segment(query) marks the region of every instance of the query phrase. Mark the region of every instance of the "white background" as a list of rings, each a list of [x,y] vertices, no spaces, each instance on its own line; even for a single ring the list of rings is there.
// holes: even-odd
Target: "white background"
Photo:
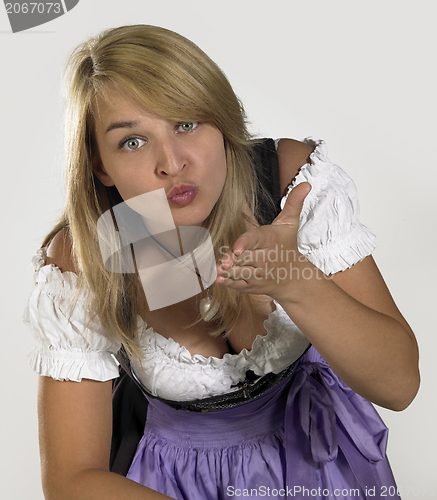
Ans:
[[[435,367],[436,250],[436,101],[436,9],[434,0],[368,0],[359,2],[350,0],[222,0],[215,2],[191,0],[82,0],[67,15],[27,32],[12,35],[4,7],[0,3],[0,100],[2,263],[1,309],[2,331],[0,497],[8,500],[41,499],[37,437],[36,396],[37,376],[31,372],[25,355],[34,347],[31,335],[21,323],[22,310],[32,286],[31,257],[57,218],[63,203],[62,156],[62,103],[59,80],[67,57],[75,46],[100,30],[124,24],[147,23],[170,28],[192,39],[222,67],[245,105],[254,131],[261,136],[302,138],[309,136],[326,139],[331,159],[345,169],[356,182],[361,200],[361,219],[378,237],[375,258],[399,306],[416,333],[420,345],[422,384],[416,400],[402,414],[378,409],[390,429],[389,457],[400,488],[416,487],[405,498],[432,498],[430,489],[437,486],[435,452],[437,448]]]

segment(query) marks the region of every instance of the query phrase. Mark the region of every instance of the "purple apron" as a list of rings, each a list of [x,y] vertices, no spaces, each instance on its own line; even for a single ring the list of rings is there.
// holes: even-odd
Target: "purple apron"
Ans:
[[[144,436],[140,442],[127,477],[177,500],[216,500],[235,497],[254,498],[321,498],[361,499],[398,498],[396,486],[386,455],[387,429],[371,403],[355,393],[336,375],[312,347],[299,361],[292,374],[260,396],[233,407],[203,413],[175,409],[154,398],[150,398]]]

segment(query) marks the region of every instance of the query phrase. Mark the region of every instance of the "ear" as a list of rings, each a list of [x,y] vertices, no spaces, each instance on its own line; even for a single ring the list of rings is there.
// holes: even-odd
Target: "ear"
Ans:
[[[92,165],[92,169],[94,173],[99,180],[104,186],[109,187],[116,185],[112,180],[112,179],[106,171],[101,160],[98,152],[94,148],[93,150],[91,160]]]

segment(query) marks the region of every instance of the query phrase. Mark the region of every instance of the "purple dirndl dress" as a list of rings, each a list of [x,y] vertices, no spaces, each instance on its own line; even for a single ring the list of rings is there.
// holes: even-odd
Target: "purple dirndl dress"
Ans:
[[[355,393],[338,378],[312,346],[298,361],[291,374],[261,395],[233,407],[203,412],[176,409],[150,396],[145,430],[127,477],[135,481],[178,500],[216,500],[235,497],[300,498],[380,498],[390,496],[397,499],[396,486],[386,455],[387,429],[371,403]]]

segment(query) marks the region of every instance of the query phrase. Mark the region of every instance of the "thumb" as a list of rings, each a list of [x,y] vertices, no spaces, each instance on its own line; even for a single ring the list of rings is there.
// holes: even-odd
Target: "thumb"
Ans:
[[[313,187],[308,182],[303,182],[294,187],[289,193],[282,210],[272,224],[292,224],[297,226],[298,228],[300,215],[303,205],[305,199]]]

